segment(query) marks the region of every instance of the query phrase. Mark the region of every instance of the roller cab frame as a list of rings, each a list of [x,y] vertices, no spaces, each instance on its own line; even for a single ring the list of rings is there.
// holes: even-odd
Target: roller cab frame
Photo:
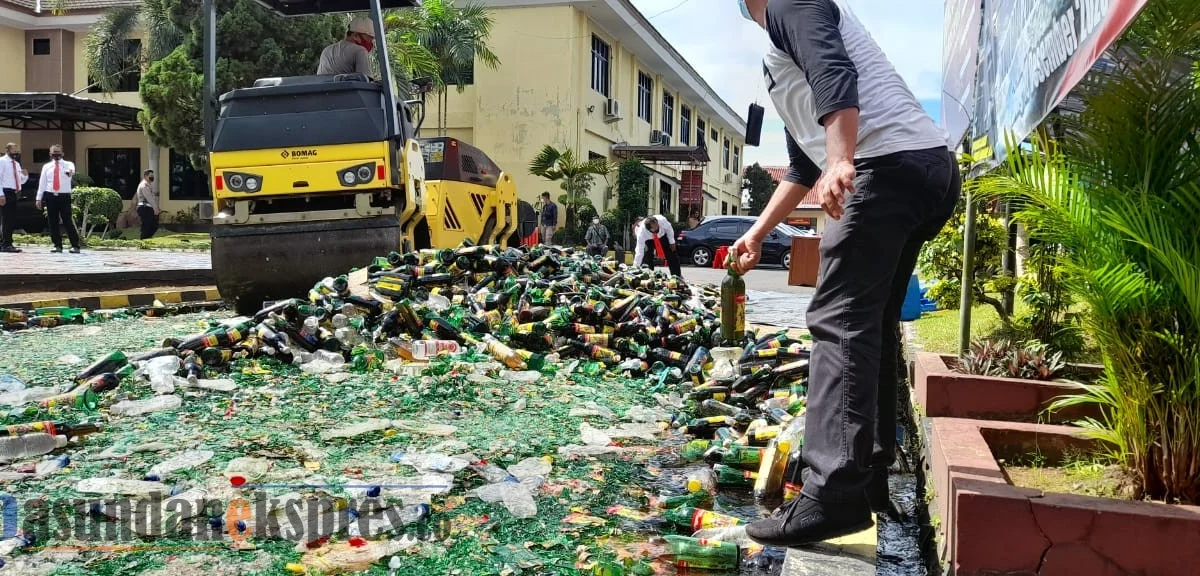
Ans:
[[[235,89],[216,98],[216,0],[203,0],[204,52],[204,135],[213,195],[212,264],[219,291],[241,311],[257,310],[263,301],[300,295],[322,277],[367,264],[373,256],[408,247],[423,216],[425,172],[408,102],[396,99],[388,57],[380,57],[378,83],[359,75],[309,76],[258,79],[251,87]],[[366,11],[373,23],[378,55],[388,54],[382,16],[384,8],[417,8],[420,0],[257,0],[262,6],[283,17]]]

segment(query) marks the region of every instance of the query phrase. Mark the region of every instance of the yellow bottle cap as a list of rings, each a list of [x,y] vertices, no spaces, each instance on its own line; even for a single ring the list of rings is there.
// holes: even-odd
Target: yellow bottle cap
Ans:
[[[288,563],[284,566],[286,571],[294,573],[302,574],[306,572],[306,570],[302,564],[298,563]]]
[[[700,481],[695,479],[689,479],[687,482],[687,489],[689,493],[693,493],[700,492],[702,488]]]

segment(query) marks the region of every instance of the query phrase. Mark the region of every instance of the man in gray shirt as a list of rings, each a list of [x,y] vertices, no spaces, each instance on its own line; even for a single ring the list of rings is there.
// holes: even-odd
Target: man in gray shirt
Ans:
[[[331,75],[360,73],[369,78],[371,77],[369,53],[374,47],[374,29],[370,18],[359,16],[353,19],[349,25],[345,39],[326,47],[321,54],[317,75]]]
[[[871,511],[890,513],[887,472],[895,454],[898,339],[895,334],[903,299],[921,247],[941,229],[952,214],[962,186],[955,158],[948,149],[947,135],[936,126],[844,0],[738,0],[744,17],[764,28],[772,44],[762,63],[770,95],[785,125],[791,167],[755,224],[734,246],[740,273],[751,272],[761,256],[763,240],[812,189],[831,220],[821,238],[818,283],[807,312],[807,325],[813,339],[802,458],[811,473],[803,481],[802,493],[768,518],[747,525],[746,534],[763,545],[790,546],[829,539],[871,527]]]

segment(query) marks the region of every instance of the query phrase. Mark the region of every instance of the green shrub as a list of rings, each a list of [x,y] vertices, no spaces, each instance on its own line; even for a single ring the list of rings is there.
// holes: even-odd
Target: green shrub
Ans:
[[[73,217],[77,224],[83,237],[89,236],[95,231],[99,231],[103,235],[123,209],[123,201],[116,191],[108,188],[84,186],[73,190]]]

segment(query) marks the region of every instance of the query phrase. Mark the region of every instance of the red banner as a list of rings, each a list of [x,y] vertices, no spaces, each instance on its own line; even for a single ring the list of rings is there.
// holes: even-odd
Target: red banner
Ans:
[[[703,202],[703,170],[683,170],[681,176],[681,185],[679,197],[679,203],[682,205],[697,205]]]

